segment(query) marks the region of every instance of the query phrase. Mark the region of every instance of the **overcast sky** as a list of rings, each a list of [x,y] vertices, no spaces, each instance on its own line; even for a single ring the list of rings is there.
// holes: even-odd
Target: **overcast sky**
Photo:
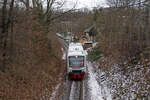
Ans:
[[[106,7],[107,5],[106,4],[106,0],[66,0],[67,3],[66,4],[65,8],[69,8],[73,7],[73,6],[77,1],[77,5],[76,8],[84,8],[85,7],[91,9],[94,7],[98,7],[96,6],[102,7]]]

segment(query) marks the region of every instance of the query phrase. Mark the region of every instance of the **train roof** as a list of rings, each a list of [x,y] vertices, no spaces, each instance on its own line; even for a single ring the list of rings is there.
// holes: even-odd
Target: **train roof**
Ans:
[[[81,43],[70,43],[69,45],[68,52],[68,56],[80,56],[78,55],[85,56],[86,55],[85,50],[84,51],[83,47]]]

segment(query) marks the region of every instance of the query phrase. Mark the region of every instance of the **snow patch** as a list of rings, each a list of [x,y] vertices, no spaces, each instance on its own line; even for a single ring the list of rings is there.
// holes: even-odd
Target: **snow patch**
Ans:
[[[89,77],[88,83],[90,90],[91,94],[90,92],[91,96],[91,100],[104,100],[102,95],[101,92],[101,88],[96,79],[96,76],[94,72],[93,73],[93,68],[91,63],[88,63],[88,67]]]
[[[70,96],[69,100],[75,100],[73,99],[74,97],[75,92],[74,94],[75,88],[75,82],[73,82],[71,87]]]
[[[100,75],[100,76],[104,74],[105,73],[101,72],[100,71],[98,68],[99,64],[95,63],[88,63],[88,69],[89,77],[88,84],[90,89],[91,99],[92,100],[112,100],[111,93],[110,95],[110,90],[108,89],[107,84],[105,81],[103,82],[101,82],[102,80],[101,81],[101,77],[97,77]],[[93,67],[94,65],[94,69]],[[99,82],[100,81],[100,84]]]
[[[66,58],[66,53],[62,47],[61,49],[63,53],[62,60],[65,60]]]
[[[107,80],[107,83],[111,89],[112,96],[119,100],[135,100],[133,99],[140,100],[150,100],[149,97],[149,90],[150,86],[147,80],[147,77],[145,76],[148,76],[150,71],[149,65],[150,63],[148,62],[145,68],[141,61],[136,64],[132,66],[125,62],[126,63],[123,63],[126,69],[122,70],[122,66],[118,64],[113,64],[111,68],[113,68],[109,71],[109,76]]]
[[[55,100],[56,94],[61,84],[60,83],[56,85],[58,86],[56,86],[54,92],[53,90],[52,95],[50,99],[51,100]]]

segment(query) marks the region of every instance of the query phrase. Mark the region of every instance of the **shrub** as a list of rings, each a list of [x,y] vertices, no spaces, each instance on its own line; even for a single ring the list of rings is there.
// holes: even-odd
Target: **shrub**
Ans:
[[[88,60],[93,61],[97,60],[101,57],[101,53],[99,48],[97,47],[95,48],[93,48],[93,50],[89,52],[88,56]]]

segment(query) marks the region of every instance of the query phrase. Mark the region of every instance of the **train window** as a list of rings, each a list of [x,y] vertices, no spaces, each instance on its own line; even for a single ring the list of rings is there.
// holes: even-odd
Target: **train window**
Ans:
[[[72,66],[84,66],[84,56],[70,56],[69,59],[69,64],[70,68]]]

